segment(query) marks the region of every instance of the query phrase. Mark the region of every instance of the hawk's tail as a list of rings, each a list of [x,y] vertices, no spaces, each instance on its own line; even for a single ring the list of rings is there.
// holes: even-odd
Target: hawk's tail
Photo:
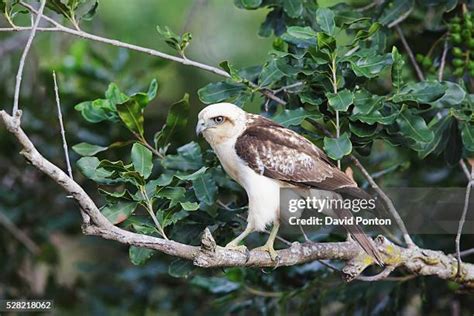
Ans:
[[[383,260],[381,255],[379,251],[376,247],[374,242],[371,238],[366,235],[360,226],[355,224],[353,225],[344,225],[344,227],[367,254],[374,258],[378,265],[383,266]],[[344,197],[351,198],[360,198],[364,199],[371,198],[369,194],[364,191],[360,189],[355,187],[349,188],[342,188],[336,191]],[[348,219],[354,217],[351,211],[343,208],[341,209],[334,209],[334,211],[339,218],[343,219],[347,218]]]

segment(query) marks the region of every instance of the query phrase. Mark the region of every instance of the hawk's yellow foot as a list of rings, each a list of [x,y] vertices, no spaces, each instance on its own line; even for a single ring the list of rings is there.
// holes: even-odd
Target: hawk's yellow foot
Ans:
[[[240,245],[230,242],[224,247],[225,249],[238,251],[244,253],[248,253],[248,248],[244,245]]]
[[[248,255],[248,250],[246,246],[244,245],[239,245],[239,243],[247,237],[253,230],[253,229],[249,224],[244,231],[237,237],[227,244],[224,248],[227,249],[239,251]]]
[[[263,246],[255,248],[254,250],[260,251],[264,251],[268,252],[273,262],[274,261],[278,261],[279,258],[277,253],[275,249],[274,248],[274,244],[278,231],[280,224],[276,221],[273,225],[270,235],[267,241]]]
[[[266,243],[265,245],[252,249],[258,251],[263,251],[268,252],[273,262],[274,261],[278,261],[279,256],[273,246],[273,242],[272,244]]]

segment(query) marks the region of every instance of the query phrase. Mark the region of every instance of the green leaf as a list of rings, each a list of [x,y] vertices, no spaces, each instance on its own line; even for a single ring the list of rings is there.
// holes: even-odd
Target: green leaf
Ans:
[[[286,32],[280,37],[287,42],[295,45],[299,47],[304,48],[311,46],[315,46],[317,42],[316,38],[317,34],[313,29],[307,26],[305,27],[295,26],[291,26],[287,28]]]
[[[240,4],[241,7],[247,9],[255,9],[259,7],[262,3],[262,0],[236,0],[236,4]]]
[[[147,97],[148,98],[146,103],[148,103],[153,100],[156,96],[157,94],[158,84],[156,79],[153,79],[149,86],[149,87],[146,93]]]
[[[354,96],[352,92],[346,89],[340,91],[336,94],[328,92],[326,95],[329,104],[334,110],[339,111],[346,111],[353,102]]]
[[[416,143],[412,148],[418,151],[419,157],[423,159],[427,156],[433,152],[438,153],[445,149],[446,144],[447,146],[448,138],[447,131],[450,125],[453,118],[449,116],[445,116],[444,118],[440,119],[436,117],[430,122],[429,127],[434,133],[434,137],[430,142],[426,143]]]
[[[354,54],[350,60],[351,67],[355,74],[359,77],[375,78],[385,67],[392,64],[392,58],[391,54],[380,55],[374,56],[373,55],[369,56],[360,54]]]
[[[402,73],[404,64],[405,64],[403,57],[398,51],[396,47],[394,46],[393,45],[392,52],[392,57],[393,61],[391,73],[392,83],[393,86],[396,90],[398,92],[403,84]]]
[[[104,147],[96,145],[83,142],[73,146],[72,149],[77,153],[82,156],[92,156],[100,152],[104,151],[108,149],[108,147]]]
[[[80,103],[75,106],[75,110],[80,111],[83,118],[87,121],[92,123],[96,123],[101,122],[106,120],[111,121],[115,121],[118,119],[115,106],[108,100],[102,99],[98,99],[93,101],[88,101]]]
[[[372,24],[371,25],[368,30],[362,30],[358,31],[352,43],[352,47],[353,46],[357,45],[358,42],[369,39],[372,36],[379,30],[381,25],[377,22]]]
[[[137,202],[122,201],[115,204],[109,204],[101,209],[102,214],[113,224],[115,225],[125,221],[128,217],[132,215],[136,208],[138,204]]]
[[[172,48],[177,50],[180,54],[180,55],[184,55],[184,52],[187,47],[190,43],[192,39],[192,34],[188,32],[183,33],[182,35],[178,35],[171,31],[167,26],[163,27],[157,26],[157,30],[160,35],[165,39],[165,43],[169,45]]]
[[[449,81],[445,81],[440,83],[446,88],[444,95],[440,98],[430,103],[435,107],[441,108],[446,107],[456,107],[463,102],[466,97],[467,93],[459,84]]]
[[[302,103],[307,103],[309,104],[318,106],[322,104],[323,102],[323,98],[320,96],[311,92],[303,92],[298,95]]]
[[[144,186],[145,184],[145,182],[141,174],[136,171],[126,171],[128,172],[123,172],[119,174],[120,178],[120,180],[127,182],[133,185],[138,188]]]
[[[199,204],[195,202],[191,202],[187,201],[188,202],[181,202],[180,204],[183,210],[188,211],[194,211],[199,209]]]
[[[242,84],[229,83],[225,81],[220,81],[222,82],[211,83],[202,88],[198,90],[198,94],[201,101],[207,104],[220,102],[236,96],[242,92],[246,90],[246,86]]]
[[[284,10],[288,15],[289,16],[293,18],[298,18],[302,15],[303,11],[303,5],[301,0],[283,0],[283,8]]]
[[[237,290],[240,288],[240,284],[236,282],[229,281],[228,279],[220,277],[206,277],[197,275],[191,280],[191,284],[205,289],[214,294],[223,294],[232,292]]]
[[[135,265],[142,265],[154,255],[155,251],[151,249],[144,248],[140,247],[132,246],[129,249],[129,255],[131,262]]]
[[[204,173],[192,181],[194,192],[198,200],[203,203],[207,205],[212,205],[215,201],[216,196],[217,192],[217,186],[214,179],[210,173]]]
[[[127,128],[133,133],[143,137],[144,131],[143,123],[144,125],[143,109],[140,105],[138,101],[134,99],[129,100],[116,106],[120,118]]]
[[[467,151],[474,152],[474,126],[472,123],[466,122],[461,125],[461,135],[464,146],[465,147]]]
[[[177,149],[177,155],[167,155],[161,162],[163,168],[168,169],[175,169],[184,171],[193,170],[197,170],[203,166],[201,150],[198,144],[194,142],[191,142]]]
[[[146,179],[150,176],[153,167],[152,158],[152,152],[147,148],[143,145],[139,143],[135,143],[132,148],[131,153],[132,163],[136,171],[142,176]]]
[[[345,156],[350,154],[352,150],[352,144],[347,133],[343,133],[339,138],[332,138],[324,137],[324,149],[328,156],[334,160],[340,160]]]
[[[95,13],[97,9],[98,5],[98,1],[96,0],[47,0],[46,5],[48,8],[64,16],[74,23],[81,19],[90,20]]]
[[[349,125],[351,132],[359,137],[364,138],[370,137],[374,136],[377,130],[377,125],[369,125],[361,123],[356,123],[358,122],[352,123],[352,121]]]
[[[290,126],[299,125],[301,124],[301,122],[308,118],[317,119],[321,118],[321,113],[311,113],[307,111],[302,107],[296,109],[292,110],[285,109],[274,117],[273,118],[274,121],[286,127]]]
[[[110,171],[99,167],[100,163],[99,159],[96,157],[83,157],[77,161],[77,165],[82,174],[88,178],[98,183],[109,184],[116,183],[117,181],[108,178],[113,175],[113,171]]]
[[[324,51],[327,50],[331,53],[335,51],[336,49],[336,39],[332,36],[325,33],[319,32],[316,37],[317,37],[317,45],[319,49]]]
[[[155,180],[151,180],[158,186],[166,186],[170,184],[172,182],[174,175],[170,173],[162,173],[159,178]]]
[[[236,82],[241,82],[245,80],[240,76],[240,75],[238,70],[231,64],[227,61],[223,61],[218,65],[222,68],[228,73],[231,75],[232,80]]]
[[[444,94],[447,88],[448,87],[437,81],[423,81],[419,82],[409,83],[403,86],[398,93],[397,93],[392,97],[392,101],[396,103],[402,103],[408,101],[412,101],[423,104],[430,104],[436,101],[441,98]]]
[[[181,211],[171,213],[171,215],[170,216],[168,212],[167,216],[164,219],[162,224],[163,228],[173,225],[180,221],[190,215],[189,214],[188,212],[184,210],[179,210]]]
[[[186,128],[188,122],[189,110],[189,95],[185,94],[183,98],[178,102],[173,104],[170,109],[167,116],[166,122],[162,129],[154,136],[155,143],[156,148],[162,148],[169,144],[171,138],[175,133],[175,132]]]
[[[270,86],[274,83],[280,79],[285,76],[285,73],[281,71],[278,67],[276,59],[272,59],[272,60],[266,63],[259,77],[259,86],[261,87],[265,87]]]
[[[185,181],[191,181],[196,179],[206,172],[206,170],[209,168],[205,167],[201,167],[200,169],[196,171],[191,174],[185,174],[178,172],[174,175],[179,179]]]
[[[171,262],[168,269],[168,274],[173,277],[178,278],[187,278],[196,268],[190,260],[187,260],[179,258]]]
[[[367,114],[379,109],[383,106],[384,97],[371,94],[366,90],[361,90],[355,91],[353,100],[354,106],[353,114],[361,113],[362,114]]]
[[[128,100],[128,96],[122,92],[120,90],[118,86],[114,83],[110,83],[105,93],[105,97],[113,104],[119,104],[124,102]]]
[[[422,117],[415,114],[409,109],[401,112],[396,120],[402,134],[403,135],[418,142],[428,143],[432,141],[434,137],[434,133],[427,126],[425,121]]]
[[[331,9],[325,8],[318,8],[316,12],[316,21],[321,28],[324,32],[330,35],[334,35],[335,27],[334,14]]]
[[[169,187],[165,187],[158,189],[154,196],[155,197],[164,198],[170,200],[172,205],[173,206],[180,202],[184,202],[185,195],[186,191],[183,187],[171,187],[167,186]]]

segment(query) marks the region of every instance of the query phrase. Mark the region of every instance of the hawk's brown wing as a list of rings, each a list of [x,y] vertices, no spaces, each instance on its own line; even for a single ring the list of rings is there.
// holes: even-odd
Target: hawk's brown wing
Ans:
[[[271,178],[294,184],[305,185],[331,191],[345,187],[355,187],[356,183],[350,178],[331,163],[325,153],[308,140],[295,132],[265,119],[261,118],[260,120],[255,120],[253,125],[249,126],[236,141],[235,148],[238,156],[243,160],[256,172]]]

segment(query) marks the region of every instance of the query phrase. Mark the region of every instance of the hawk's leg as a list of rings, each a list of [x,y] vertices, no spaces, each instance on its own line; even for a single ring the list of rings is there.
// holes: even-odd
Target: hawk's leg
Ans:
[[[277,261],[278,257],[276,250],[274,248],[274,244],[280,225],[278,221],[275,221],[271,230],[269,238],[268,238],[266,243],[262,246],[254,249],[254,250],[261,251],[265,251],[269,253],[271,258],[273,261]]]
[[[230,249],[236,250],[244,252],[248,252],[247,246],[243,245],[239,245],[239,243],[247,237],[254,230],[252,226],[248,224],[245,230],[238,236],[226,245],[225,248]]]

